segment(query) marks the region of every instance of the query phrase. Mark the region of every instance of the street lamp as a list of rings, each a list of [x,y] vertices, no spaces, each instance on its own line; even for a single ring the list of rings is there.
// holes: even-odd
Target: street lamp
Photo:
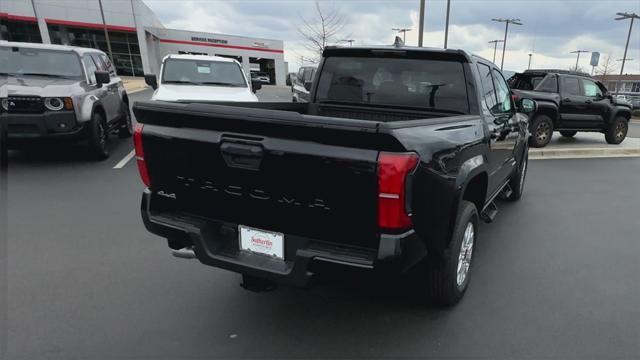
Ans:
[[[352,47],[352,43],[356,40],[352,39],[344,39],[339,41],[344,42],[348,42],[350,47],[351,45]]]
[[[577,58],[576,62],[575,71],[578,71],[578,67],[580,55],[582,53],[586,53],[591,51],[583,50],[576,50],[569,53],[575,53],[577,54]]]
[[[497,50],[497,44],[501,42],[504,42],[504,40],[500,40],[496,39],[496,40],[489,41],[488,43],[493,43],[494,45],[493,62],[494,63],[495,63],[495,59]]]
[[[620,72],[620,76],[617,82],[616,87],[616,92],[619,93],[620,84],[623,73],[625,62],[627,58],[627,52],[633,24],[634,19],[640,19],[640,16],[634,13],[628,14],[630,13],[616,13],[619,17],[614,20],[622,20],[631,19],[628,35],[626,42],[624,54],[622,59],[622,63]]]
[[[501,70],[503,70],[504,59],[506,47],[506,43],[509,24],[519,25],[523,25],[520,21],[522,20],[518,19],[509,19],[495,18],[491,20],[497,22],[504,22],[505,24],[505,32],[503,44],[503,48],[501,64]]]
[[[447,49],[448,37],[449,20],[450,8],[450,0],[447,0],[446,15],[445,32],[444,45],[444,49]]]
[[[527,69],[530,69],[531,67],[532,53],[530,53],[528,54],[529,58],[528,67]]]
[[[403,33],[403,42],[406,43],[406,33],[407,31],[411,31],[411,28],[394,28],[391,30],[396,31],[399,33]]]

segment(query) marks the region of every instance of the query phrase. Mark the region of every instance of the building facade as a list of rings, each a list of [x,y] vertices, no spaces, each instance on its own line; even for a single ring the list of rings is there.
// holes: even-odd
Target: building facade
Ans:
[[[165,28],[153,11],[140,0],[0,0],[0,39],[9,41],[46,43],[98,48],[110,56],[120,75],[141,76],[145,73],[158,73],[161,61],[164,56],[173,53],[190,53],[216,55],[235,58],[241,62],[248,75],[250,71],[262,71],[270,75],[272,84],[284,85],[286,73],[284,60],[283,41],[277,40],[252,38],[229,35],[192,32]],[[106,26],[108,41],[104,31]]]
[[[632,97],[640,97],[640,74],[626,74],[622,75],[605,75],[607,76],[597,75],[593,77],[602,82],[607,88],[610,92],[622,95],[626,95]],[[620,85],[619,91],[617,90],[618,81]]]

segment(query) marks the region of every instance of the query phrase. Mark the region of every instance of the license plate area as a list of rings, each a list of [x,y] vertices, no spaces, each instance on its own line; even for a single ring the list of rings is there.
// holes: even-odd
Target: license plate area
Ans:
[[[239,225],[238,228],[240,248],[242,250],[269,256],[282,260],[284,260],[284,235],[281,233],[259,229],[241,225]]]

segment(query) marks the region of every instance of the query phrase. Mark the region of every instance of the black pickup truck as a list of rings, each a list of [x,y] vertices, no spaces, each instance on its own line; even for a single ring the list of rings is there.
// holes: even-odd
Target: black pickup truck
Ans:
[[[424,271],[415,285],[436,304],[454,304],[461,298],[468,284],[473,251],[478,238],[478,220],[492,221],[497,212],[496,197],[517,201],[522,194],[527,166],[527,116],[515,110],[535,111],[535,102],[526,98],[515,105],[505,79],[492,63],[461,51],[382,46],[362,48],[326,48],[311,90],[310,103],[187,103],[137,102],[133,109],[139,124],[134,134],[137,162],[145,186],[141,207],[144,224],[149,231],[166,238],[177,257],[194,257],[203,263],[243,274],[243,287],[258,291],[280,284],[304,286],[326,266],[404,272]]]
[[[584,73],[558,70],[528,70],[523,73],[516,74],[509,79],[509,83],[516,98],[523,97],[536,100],[538,104],[537,112],[531,114],[530,129],[532,135],[529,142],[532,147],[543,147],[548,144],[554,131],[559,131],[563,137],[574,137],[578,131],[599,132],[604,133],[608,144],[619,144],[626,138],[631,111],[631,104],[613,98],[604,85]]]

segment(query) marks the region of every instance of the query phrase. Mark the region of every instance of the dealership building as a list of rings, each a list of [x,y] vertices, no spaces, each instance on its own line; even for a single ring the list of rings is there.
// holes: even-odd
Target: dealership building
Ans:
[[[58,44],[97,48],[108,54],[110,44],[112,59],[120,75],[142,76],[146,73],[159,73],[162,58],[169,54],[187,53],[213,55],[234,58],[241,63],[247,74],[251,71],[260,71],[268,74],[272,84],[284,85],[287,71],[284,59],[283,41],[279,40],[256,38],[210,33],[196,32],[165,28],[161,22],[149,7],[140,0],[0,0],[0,40]],[[108,43],[105,34],[105,27],[108,35]]]

